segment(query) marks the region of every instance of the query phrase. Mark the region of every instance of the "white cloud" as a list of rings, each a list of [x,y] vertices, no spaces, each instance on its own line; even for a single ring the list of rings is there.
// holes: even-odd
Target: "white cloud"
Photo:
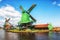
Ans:
[[[60,3],[58,3],[55,1],[51,3],[54,5],[60,6]]]
[[[13,25],[16,25],[17,23],[20,19],[21,15],[19,11],[15,10],[15,8],[9,5],[5,5],[7,6],[2,6],[0,9],[0,26],[4,24],[5,18],[11,18],[9,22]]]
[[[60,4],[57,4],[57,6],[60,6]]]
[[[57,2],[55,1],[51,4],[56,5]]]
[[[0,0],[1,3],[2,0]]]

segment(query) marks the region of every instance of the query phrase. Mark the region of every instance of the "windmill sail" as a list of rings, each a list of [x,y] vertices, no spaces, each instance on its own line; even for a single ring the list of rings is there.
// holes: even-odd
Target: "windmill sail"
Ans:
[[[29,14],[31,19],[35,22],[37,21]]]
[[[30,13],[32,10],[36,5],[37,4],[33,4],[28,10],[29,11],[27,11],[33,21],[34,19],[35,23],[36,21],[30,14]]]
[[[30,15],[30,13],[32,10],[36,5],[34,4],[27,10],[29,11],[25,11],[21,5],[20,8],[22,11],[23,13],[24,11],[28,14],[29,14],[31,19],[35,22],[37,21]]]
[[[32,10],[36,5],[37,4],[33,4],[28,10],[29,14]]]
[[[20,9],[23,11],[24,10],[22,6],[20,6]]]

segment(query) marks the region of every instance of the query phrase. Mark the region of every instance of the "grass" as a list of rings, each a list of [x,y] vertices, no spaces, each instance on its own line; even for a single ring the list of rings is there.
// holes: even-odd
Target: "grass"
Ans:
[[[21,32],[49,32],[49,30],[32,30],[28,29],[24,30],[19,30],[13,29],[15,30],[8,30],[8,32],[12,32],[16,33]]]

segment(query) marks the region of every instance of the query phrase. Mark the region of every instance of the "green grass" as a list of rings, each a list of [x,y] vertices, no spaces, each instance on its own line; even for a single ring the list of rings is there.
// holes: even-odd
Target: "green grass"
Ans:
[[[24,30],[19,30],[13,29],[15,30],[8,30],[8,32],[49,32],[49,30],[32,30],[28,29]]]

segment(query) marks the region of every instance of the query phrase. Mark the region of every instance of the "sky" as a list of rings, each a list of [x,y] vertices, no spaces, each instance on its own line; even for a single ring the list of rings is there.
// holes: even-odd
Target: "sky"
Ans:
[[[32,4],[36,4],[36,7],[32,10],[30,14],[37,20],[35,24],[43,24],[52,23],[52,25],[57,27],[60,26],[60,17],[59,19],[60,15],[60,10],[59,12],[60,8],[60,0],[0,0],[0,26],[2,26],[4,24],[5,20],[5,18],[11,18],[9,22],[13,25],[16,25],[20,19],[21,17],[21,13],[22,15],[20,8],[19,8],[21,4],[25,10],[28,10]]]

